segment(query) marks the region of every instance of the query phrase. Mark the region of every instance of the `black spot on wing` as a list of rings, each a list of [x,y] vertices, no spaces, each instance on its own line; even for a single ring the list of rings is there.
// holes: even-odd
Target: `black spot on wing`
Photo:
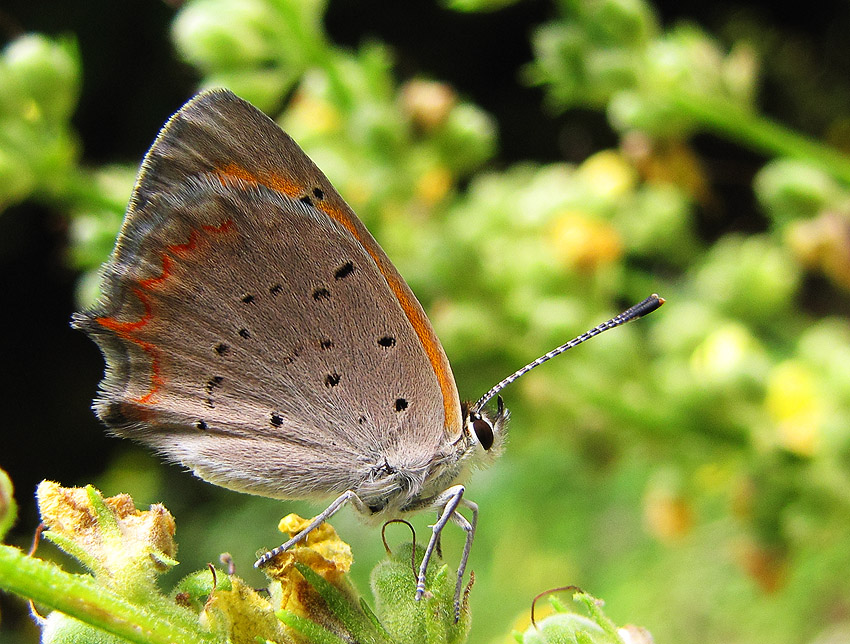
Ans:
[[[223,376],[214,376],[208,380],[205,386],[205,390],[208,394],[212,393],[213,389],[218,386],[223,382]]]
[[[214,390],[221,385],[224,380],[222,376],[214,376],[207,381],[204,388],[207,395],[205,403],[209,408],[213,408],[215,406],[213,398]]]
[[[324,380],[325,386],[329,388],[337,386],[339,384],[341,377],[338,373],[334,372],[333,373],[327,374]]]
[[[343,279],[351,275],[354,271],[354,265],[352,261],[347,261],[338,268],[337,269],[334,274],[334,278],[337,280]]]

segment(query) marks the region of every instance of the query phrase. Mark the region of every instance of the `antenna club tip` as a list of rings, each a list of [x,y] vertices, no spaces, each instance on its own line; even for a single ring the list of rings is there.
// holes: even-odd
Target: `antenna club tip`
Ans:
[[[660,297],[656,294],[653,294],[621,315],[626,319],[622,321],[628,321],[641,318],[651,313],[659,308],[665,303],[665,299]]]

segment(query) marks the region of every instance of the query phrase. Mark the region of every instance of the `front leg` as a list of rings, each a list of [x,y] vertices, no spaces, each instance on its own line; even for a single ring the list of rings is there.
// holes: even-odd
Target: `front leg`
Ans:
[[[462,556],[458,566],[456,586],[454,598],[455,622],[459,621],[460,611],[460,598],[463,586],[463,579],[471,550],[478,519],[478,507],[476,503],[463,499],[462,504],[470,510],[472,515],[472,519],[471,523],[463,516],[459,512],[455,512],[451,517],[466,533],[466,540]]]
[[[478,508],[476,504],[463,498],[465,488],[461,485],[456,485],[446,490],[434,499],[433,506],[442,509],[439,518],[432,528],[432,535],[424,554],[418,574],[415,597],[417,601],[421,599],[425,591],[425,579],[428,565],[436,547],[440,540],[440,536],[446,524],[451,520],[458,524],[466,533],[466,541],[462,557],[459,566],[454,600],[455,610],[455,621],[459,620],[460,608],[460,596],[462,588],[462,582],[469,556],[477,522]],[[471,510],[473,518],[471,523],[456,510],[462,505]]]
[[[254,567],[257,568],[266,563],[279,554],[287,550],[296,544],[306,539],[310,532],[311,532],[341,509],[345,504],[351,502],[360,513],[368,514],[369,510],[355,492],[348,490],[335,499],[322,513],[315,517],[309,525],[285,543],[265,553],[255,562]]]

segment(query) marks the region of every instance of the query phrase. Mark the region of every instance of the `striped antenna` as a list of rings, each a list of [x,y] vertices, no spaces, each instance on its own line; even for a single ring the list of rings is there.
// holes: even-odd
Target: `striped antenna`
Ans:
[[[538,366],[568,350],[603,332],[644,316],[654,311],[664,304],[665,300],[654,294],[616,316],[549,352],[523,367],[504,379],[492,388],[472,406],[471,412],[479,412],[488,401],[505,387]]]

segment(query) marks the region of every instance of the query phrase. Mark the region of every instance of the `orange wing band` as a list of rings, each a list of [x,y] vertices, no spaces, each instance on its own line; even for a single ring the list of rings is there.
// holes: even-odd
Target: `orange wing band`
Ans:
[[[161,362],[158,348],[153,344],[136,336],[153,318],[152,304],[147,292],[160,286],[172,275],[173,255],[178,257],[194,251],[198,244],[199,230],[192,230],[188,242],[167,246],[161,254],[162,271],[158,276],[140,280],[137,287],[132,289],[144,307],[144,313],[138,321],[122,321],[112,317],[102,316],[94,319],[102,326],[114,332],[120,337],[137,345],[149,356],[151,363],[150,389],[147,393],[133,400],[133,402],[147,405],[155,403],[158,395],[165,382],[162,375]],[[227,233],[233,226],[232,221],[227,220],[219,226],[205,225],[200,228],[207,234]]]

